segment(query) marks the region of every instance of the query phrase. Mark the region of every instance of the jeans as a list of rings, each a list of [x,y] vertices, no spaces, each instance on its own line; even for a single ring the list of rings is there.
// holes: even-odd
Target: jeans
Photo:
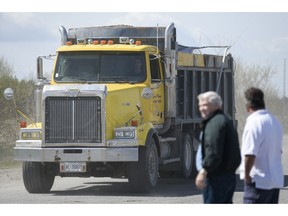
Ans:
[[[248,184],[244,183],[244,194],[243,203],[246,204],[277,204],[279,200],[279,196],[280,190],[278,189],[274,189],[268,190],[260,189],[256,188],[256,187],[255,183]]]
[[[226,174],[212,175],[207,176],[206,182],[206,186],[203,190],[203,200],[205,204],[220,203],[233,203],[233,196],[236,186],[236,174],[232,173],[224,173]]]

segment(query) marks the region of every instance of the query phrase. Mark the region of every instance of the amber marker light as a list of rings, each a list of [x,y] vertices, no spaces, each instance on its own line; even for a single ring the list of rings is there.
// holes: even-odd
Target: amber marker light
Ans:
[[[27,123],[25,121],[21,121],[20,124],[20,128],[26,128],[27,127]]]
[[[66,45],[70,46],[73,45],[72,41],[68,41],[67,40]]]
[[[138,120],[132,120],[131,122],[131,126],[133,126],[137,127],[138,125]]]
[[[106,44],[106,40],[101,40],[100,43],[101,45],[105,45]]]
[[[137,45],[141,45],[143,43],[140,41],[136,41],[135,44]]]

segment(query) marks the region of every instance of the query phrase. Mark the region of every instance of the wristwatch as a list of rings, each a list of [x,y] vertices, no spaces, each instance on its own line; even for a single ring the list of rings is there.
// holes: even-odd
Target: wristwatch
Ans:
[[[207,175],[207,171],[203,168],[198,172],[201,174],[206,176]]]

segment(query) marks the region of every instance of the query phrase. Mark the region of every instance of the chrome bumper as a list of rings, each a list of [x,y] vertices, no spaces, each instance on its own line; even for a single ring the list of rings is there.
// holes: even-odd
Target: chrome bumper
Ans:
[[[57,162],[72,161],[77,162],[75,161],[92,162],[125,162],[138,161],[138,147],[120,148],[50,148],[28,147],[19,147],[15,146],[14,149],[14,159],[20,161],[27,161],[50,162]]]

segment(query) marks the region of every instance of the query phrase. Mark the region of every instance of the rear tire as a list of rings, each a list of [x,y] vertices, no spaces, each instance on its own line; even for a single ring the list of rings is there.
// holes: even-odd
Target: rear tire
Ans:
[[[23,162],[22,166],[22,170],[24,185],[26,189],[29,193],[49,193],[53,185],[55,177],[55,175],[50,171],[45,163],[37,162]]]
[[[150,145],[143,147],[139,147],[139,161],[134,163],[130,163],[129,170],[128,179],[133,191],[140,192],[148,192],[152,191],[152,189],[156,187],[158,179],[158,167],[159,169],[158,155],[157,148],[154,139],[151,139]]]
[[[182,155],[181,159],[182,163],[182,174],[184,178],[190,178],[191,176],[191,175],[196,168],[195,167],[195,152],[193,147],[193,143],[190,135],[186,133],[183,133],[182,138]]]

